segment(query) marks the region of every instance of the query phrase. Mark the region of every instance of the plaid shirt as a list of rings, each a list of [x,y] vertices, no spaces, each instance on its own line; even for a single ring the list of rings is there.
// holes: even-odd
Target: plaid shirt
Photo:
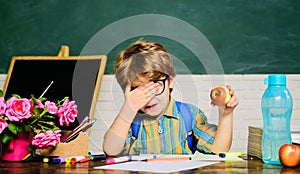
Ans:
[[[175,99],[171,98],[167,109],[161,119],[157,121],[148,116],[142,116],[138,113],[136,117],[140,117],[141,123],[138,136],[134,143],[130,146],[131,130],[129,130],[128,137],[125,144],[122,154],[155,154],[190,154],[192,153],[188,146],[187,140],[185,138],[186,131],[185,124],[182,118],[182,113],[179,113],[175,103]],[[209,124],[205,115],[201,110],[190,104],[188,105],[194,118],[192,127],[194,134],[198,140],[197,149],[200,151],[210,152],[211,146],[213,142],[217,126],[212,124]]]

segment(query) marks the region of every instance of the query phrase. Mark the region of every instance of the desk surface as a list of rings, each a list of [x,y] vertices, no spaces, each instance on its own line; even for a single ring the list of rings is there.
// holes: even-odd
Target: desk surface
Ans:
[[[62,173],[75,173],[73,174],[81,173],[79,174],[86,173],[92,174],[105,173],[131,173],[126,171],[98,170],[93,169],[93,167],[98,166],[104,165],[104,161],[93,161],[66,166],[65,164],[55,164],[39,162],[8,162],[0,161],[0,173],[7,174],[22,174],[28,173],[32,174],[39,173],[49,174]],[[254,158],[249,158],[248,160],[235,162],[222,162],[208,166],[186,171],[179,172],[181,173],[218,173],[222,174],[233,173],[249,173],[253,174],[268,173],[276,174],[278,173],[283,174],[288,173],[286,174],[300,173],[300,167],[296,168],[284,168],[281,166],[264,164],[260,159]]]

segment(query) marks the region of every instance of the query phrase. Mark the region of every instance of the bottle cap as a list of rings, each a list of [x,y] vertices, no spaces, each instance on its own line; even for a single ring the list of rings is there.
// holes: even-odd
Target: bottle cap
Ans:
[[[286,76],[283,74],[272,74],[270,75],[266,78],[264,80],[264,84],[267,85],[286,85]]]

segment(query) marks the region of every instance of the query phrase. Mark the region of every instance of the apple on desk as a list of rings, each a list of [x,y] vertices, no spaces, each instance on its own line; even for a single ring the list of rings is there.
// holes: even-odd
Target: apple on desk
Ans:
[[[279,157],[281,164],[285,167],[295,167],[299,165],[300,163],[300,146],[299,146],[292,144],[284,144],[280,147],[279,152]]]

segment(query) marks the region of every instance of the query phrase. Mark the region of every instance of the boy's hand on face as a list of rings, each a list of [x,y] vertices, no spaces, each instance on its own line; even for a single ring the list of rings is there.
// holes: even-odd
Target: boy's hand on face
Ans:
[[[147,104],[155,95],[159,87],[159,85],[153,82],[149,82],[141,86],[139,86],[133,90],[131,90],[131,84],[129,83],[126,88],[125,93],[125,104],[129,104],[132,109],[136,111],[137,111]]]

